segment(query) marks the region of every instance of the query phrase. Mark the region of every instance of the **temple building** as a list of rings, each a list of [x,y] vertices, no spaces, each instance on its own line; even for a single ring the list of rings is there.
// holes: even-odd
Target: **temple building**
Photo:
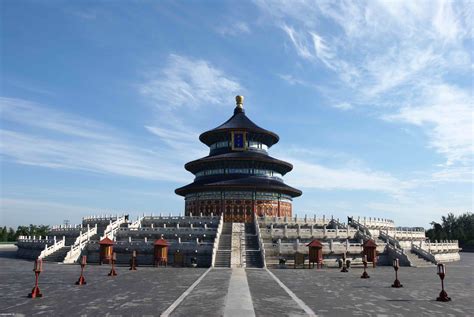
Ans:
[[[320,267],[337,267],[371,265],[391,265],[396,258],[402,266],[422,267],[460,259],[458,241],[429,241],[423,228],[396,227],[394,221],[382,218],[347,216],[347,223],[331,216],[311,214],[298,217],[292,210],[292,199],[301,195],[301,191],[284,183],[283,176],[293,169],[290,163],[271,157],[268,153],[269,148],[279,141],[278,135],[256,125],[245,114],[242,96],[236,96],[237,104],[232,117],[221,125],[200,135],[199,139],[210,148],[209,155],[185,164],[185,168],[196,176],[192,183],[174,191],[185,198],[184,217],[181,212],[167,215],[142,215],[133,220],[127,215],[95,215],[84,217],[79,225],[53,226],[46,236],[19,236],[17,257],[65,263],[78,263],[84,255],[89,263],[117,264],[137,263],[141,265],[203,267],[248,267],[252,268],[273,267],[299,267],[310,262]]]
[[[290,163],[271,157],[268,153],[268,149],[279,141],[278,135],[258,126],[247,117],[243,105],[243,96],[236,96],[236,105],[233,116],[217,128],[205,132],[200,135],[199,139],[210,148],[209,155],[185,164],[185,169],[194,174],[195,178],[192,183],[175,190],[177,194],[185,197],[185,215],[193,215],[219,215],[223,213],[225,222],[253,222],[255,214],[260,216],[292,217],[292,199],[301,195],[301,191],[285,184],[282,177],[294,168]]]

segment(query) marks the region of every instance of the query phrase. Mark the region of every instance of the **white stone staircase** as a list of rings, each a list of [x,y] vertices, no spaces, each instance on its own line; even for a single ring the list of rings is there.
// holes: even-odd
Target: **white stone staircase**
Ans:
[[[124,216],[117,217],[115,221],[111,220],[109,224],[104,231],[103,235],[100,237],[100,241],[101,240],[107,237],[113,241],[116,234],[116,233],[122,224],[127,223],[127,218],[124,214]]]
[[[434,263],[431,261],[427,260],[423,257],[411,250],[409,250],[409,251],[405,253],[408,258],[410,262],[410,266],[415,267],[429,267],[434,266]]]
[[[40,254],[38,257],[38,259],[43,259],[51,255],[57,251],[61,249],[66,246],[65,243],[65,237],[63,236],[64,237],[60,240],[56,240],[56,237],[54,237],[54,242],[53,244],[49,246],[46,244],[44,249]]]
[[[71,245],[70,250],[69,250],[64,258],[63,263],[68,264],[76,263],[79,259],[81,255],[83,249],[85,248],[91,237],[95,236],[97,233],[97,223],[93,228],[87,227],[87,231],[84,232],[79,235],[76,239],[73,245]]]

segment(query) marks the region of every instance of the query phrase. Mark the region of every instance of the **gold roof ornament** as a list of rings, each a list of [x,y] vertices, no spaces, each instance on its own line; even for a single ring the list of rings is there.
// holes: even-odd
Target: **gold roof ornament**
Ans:
[[[237,108],[243,109],[241,108],[243,108],[244,96],[239,95],[235,97]]]

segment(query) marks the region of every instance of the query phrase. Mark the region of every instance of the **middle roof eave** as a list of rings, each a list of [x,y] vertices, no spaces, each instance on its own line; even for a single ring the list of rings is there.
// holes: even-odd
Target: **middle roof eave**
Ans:
[[[252,151],[243,151],[241,152],[230,152],[222,154],[204,157],[197,160],[192,161],[185,164],[185,169],[192,173],[195,173],[201,170],[214,162],[237,161],[255,161],[267,163],[275,165],[279,171],[283,175],[294,169],[292,164],[272,157],[268,155],[259,153]]]

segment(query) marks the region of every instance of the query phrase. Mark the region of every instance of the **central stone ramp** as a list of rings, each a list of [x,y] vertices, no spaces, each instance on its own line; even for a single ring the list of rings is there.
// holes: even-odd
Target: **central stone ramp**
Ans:
[[[250,293],[249,286],[245,269],[241,268],[233,268],[228,290],[224,311],[224,316],[240,316],[248,316],[250,317],[255,316],[255,313],[252,300],[252,297]]]
[[[253,303],[254,311],[257,316],[309,316],[288,294],[275,280],[266,270],[262,269],[263,270],[248,269],[246,271],[248,283]]]
[[[220,269],[216,270],[212,269],[205,277],[184,300],[169,316],[223,316],[231,274],[231,269]]]

